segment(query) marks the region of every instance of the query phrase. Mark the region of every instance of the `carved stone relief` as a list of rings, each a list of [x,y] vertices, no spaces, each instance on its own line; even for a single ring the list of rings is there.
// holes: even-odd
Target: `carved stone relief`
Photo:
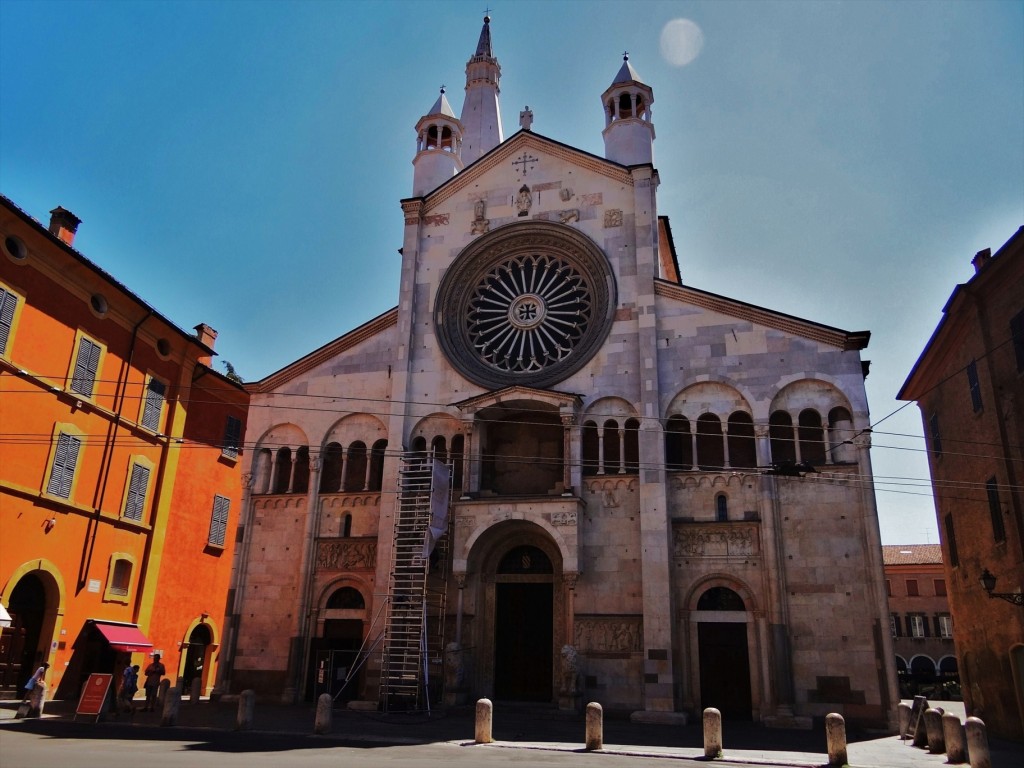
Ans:
[[[601,652],[624,653],[641,651],[642,642],[642,618],[602,617],[577,618],[575,622],[575,646],[584,652]]]
[[[623,213],[621,209],[609,209],[604,212],[604,228],[610,228],[622,226],[623,220]]]
[[[376,567],[376,540],[361,541],[325,542],[320,544],[317,555],[316,566],[318,570],[347,570],[372,569]]]
[[[551,525],[562,526],[577,525],[578,519],[578,513],[575,511],[557,511],[551,513]]]
[[[673,532],[673,553],[675,558],[700,557],[746,556],[758,553],[758,540],[756,526],[735,527],[730,525],[726,530],[719,526],[676,526]]]

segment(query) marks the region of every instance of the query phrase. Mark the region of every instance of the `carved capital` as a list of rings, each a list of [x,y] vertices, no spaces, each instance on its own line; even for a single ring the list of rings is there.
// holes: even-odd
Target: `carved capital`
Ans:
[[[571,590],[575,590],[578,579],[580,575],[578,572],[564,572],[562,578],[566,587]]]

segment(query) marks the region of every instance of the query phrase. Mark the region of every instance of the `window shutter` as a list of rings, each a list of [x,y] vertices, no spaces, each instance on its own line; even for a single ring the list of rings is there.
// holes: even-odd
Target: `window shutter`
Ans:
[[[892,624],[894,631],[894,636],[898,638],[902,636],[899,616],[893,613],[892,618]]]
[[[933,616],[933,625],[934,631],[933,636],[938,637],[942,636],[940,621],[940,618],[937,614]]]
[[[142,419],[142,425],[154,431],[158,431],[160,424],[160,418],[165,398],[166,389],[166,385],[162,382],[152,377],[148,383],[146,393],[146,399]]]
[[[927,615],[921,614],[920,617],[923,630],[923,637],[930,637],[929,624]]]
[[[139,464],[133,464],[125,506],[124,517],[139,522],[143,516],[146,495],[150,473],[149,468]]]
[[[80,341],[71,387],[72,391],[88,397],[92,396],[96,378],[100,353],[100,347],[84,337]]]
[[[17,303],[17,298],[14,294],[0,288],[0,355],[7,353],[7,345],[13,324],[14,313]]]
[[[60,432],[47,489],[47,493],[67,499],[70,497],[72,484],[81,442],[80,438]]]
[[[905,616],[906,632],[906,636],[910,637],[914,637],[913,626],[913,619],[912,615],[908,614]]]
[[[215,495],[209,537],[209,543],[223,547],[225,540],[228,515],[230,505],[230,499],[222,496]]]

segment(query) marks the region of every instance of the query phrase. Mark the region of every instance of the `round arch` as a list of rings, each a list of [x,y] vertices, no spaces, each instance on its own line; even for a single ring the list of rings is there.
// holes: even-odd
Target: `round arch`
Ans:
[[[1,594],[3,605],[10,606],[11,595],[25,576],[32,575],[39,579],[44,591],[45,603],[36,648],[29,652],[34,656],[41,651],[43,659],[51,664],[46,678],[49,685],[55,672],[52,660],[56,652],[54,639],[60,637],[62,629],[66,604],[67,592],[60,570],[53,562],[45,558],[37,558],[23,563],[13,570]]]

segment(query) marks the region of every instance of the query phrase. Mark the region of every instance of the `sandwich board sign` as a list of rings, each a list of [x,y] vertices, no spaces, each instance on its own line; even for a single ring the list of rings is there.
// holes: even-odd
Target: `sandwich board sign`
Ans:
[[[79,715],[96,717],[97,723],[104,710],[104,705],[112,681],[113,675],[109,673],[91,673],[82,691],[76,711],[75,718]]]

